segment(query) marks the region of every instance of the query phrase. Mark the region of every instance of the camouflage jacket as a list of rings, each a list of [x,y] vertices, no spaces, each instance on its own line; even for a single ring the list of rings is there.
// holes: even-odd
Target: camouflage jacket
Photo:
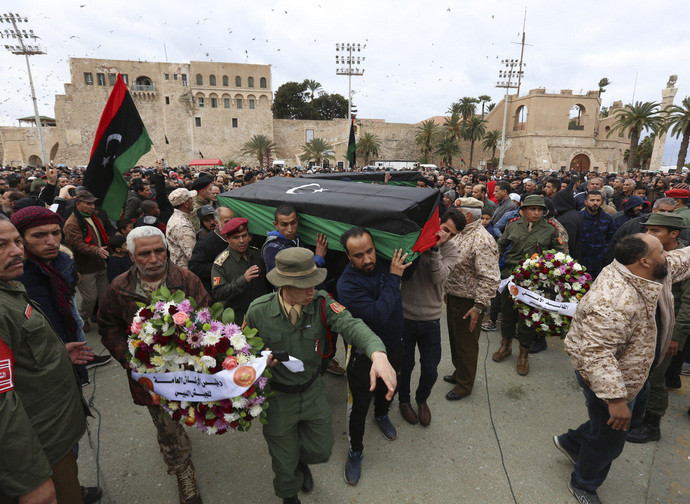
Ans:
[[[663,290],[667,289],[670,297],[671,284],[690,278],[690,247],[668,252],[668,276],[661,282],[647,280],[633,274],[617,260],[604,268],[588,292],[579,303],[564,343],[565,348],[575,369],[580,373],[594,393],[603,400],[625,398],[628,403],[638,394],[647,378],[654,359],[657,339],[657,327],[655,317],[658,302]],[[660,355],[664,356],[670,341],[671,327],[661,333]],[[673,310],[671,309],[671,326],[673,326]]]
[[[196,244],[196,235],[189,215],[176,208],[173,214],[167,224],[166,235],[171,262],[182,268],[187,268],[189,260]]]

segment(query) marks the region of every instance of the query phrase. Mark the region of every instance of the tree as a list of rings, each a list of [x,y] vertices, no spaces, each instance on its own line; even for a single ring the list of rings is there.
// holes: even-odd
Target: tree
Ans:
[[[656,138],[656,134],[652,133],[640,141],[636,154],[637,156],[636,165],[644,169],[649,169],[649,165],[651,161],[653,150],[654,143]]]
[[[601,118],[605,118],[609,116],[609,108],[607,107],[601,107],[599,114]]]
[[[479,102],[482,108],[482,118],[484,117],[485,113],[485,106],[491,99],[491,97],[487,95],[480,95],[478,98],[478,102]]]
[[[465,122],[476,113],[476,105],[479,101],[475,98],[471,97],[464,97],[460,99],[459,105],[460,103],[459,111],[462,117]]]
[[[473,153],[475,141],[483,139],[486,129],[486,121],[482,118],[473,115],[465,124],[463,129],[462,136],[465,140],[470,141],[471,146],[469,168],[473,168]]]
[[[305,93],[307,88],[304,82],[300,83],[290,81],[280,86],[274,96],[274,100],[272,106],[272,111],[275,119],[302,119],[304,114],[304,109],[306,104],[305,97]]]
[[[495,108],[496,104],[494,103],[490,103],[487,107],[487,112],[490,112]]]
[[[632,170],[635,166],[636,154],[641,133],[646,130],[650,130],[656,134],[662,129],[664,122],[659,110],[659,104],[655,102],[638,102],[634,104],[629,104],[622,109],[616,111],[616,119],[607,137],[611,135],[614,131],[623,131],[628,130],[630,137],[630,151],[627,162],[628,168]]]
[[[305,105],[303,119],[322,120],[330,120],[336,118],[343,118],[347,117],[348,103],[346,99],[340,94],[332,94],[324,93]]]
[[[422,163],[429,163],[429,156],[430,156],[439,133],[439,126],[431,119],[424,121],[416,128],[415,142],[422,154]]]
[[[446,117],[444,121],[443,127],[447,136],[450,136],[453,140],[457,140],[461,136],[462,132],[462,124],[460,120],[460,116],[454,112],[450,117]]]
[[[598,82],[599,91],[599,95],[600,97],[603,92],[605,92],[605,87],[606,87],[611,84],[610,83],[609,79],[605,77]]]
[[[323,159],[336,159],[333,150],[333,146],[325,140],[321,138],[315,138],[303,145],[303,153],[299,156],[301,161],[304,162],[314,161],[316,165],[321,165]]]
[[[483,145],[484,149],[492,149],[492,160],[496,159],[495,153],[501,139],[502,133],[500,130],[492,130],[485,133],[484,138]]]
[[[310,96],[310,101],[314,100],[316,92],[322,90],[322,86],[318,81],[311,79],[304,79],[303,83],[308,91]]]
[[[445,164],[448,166],[452,166],[452,161],[453,157],[461,154],[461,150],[458,144],[456,139],[451,136],[446,135],[439,141],[437,145],[436,154],[440,156]]]
[[[378,137],[371,133],[363,133],[360,137],[356,144],[356,152],[364,156],[364,163],[366,167],[369,163],[370,156],[378,156],[381,143]]]
[[[460,102],[453,102],[455,103],[451,103],[451,105],[447,111],[445,112],[452,115],[456,115],[460,116],[461,115]]]
[[[682,100],[682,106],[674,105],[667,107],[664,111],[667,116],[667,127],[671,130],[671,134],[677,138],[682,136],[680,148],[676,167],[677,173],[681,173],[688,152],[688,148],[690,141],[690,97],[687,97]]]
[[[265,159],[269,159],[271,157],[271,153],[277,145],[267,137],[263,135],[253,135],[250,140],[243,145],[241,154],[255,157],[258,161],[259,165],[263,167]]]

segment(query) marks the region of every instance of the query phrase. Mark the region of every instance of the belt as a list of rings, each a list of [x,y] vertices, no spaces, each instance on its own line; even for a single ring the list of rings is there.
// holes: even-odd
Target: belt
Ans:
[[[271,388],[276,391],[291,394],[302,393],[308,390],[321,373],[317,370],[311,378],[306,382],[302,384],[290,386],[275,381],[271,381],[270,384]]]

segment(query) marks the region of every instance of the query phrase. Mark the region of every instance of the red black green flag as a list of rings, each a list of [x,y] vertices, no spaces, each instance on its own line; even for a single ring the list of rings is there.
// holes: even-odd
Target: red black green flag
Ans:
[[[84,186],[97,197],[101,206],[111,218],[118,219],[127,196],[128,188],[123,175],[136,165],[141,156],[150,151],[152,143],[122,76],[118,74],[117,79],[102,114],[93,144],[90,160],[84,176]]]
[[[356,161],[356,145],[354,127],[354,116],[351,121],[348,145],[347,154],[347,158],[350,168],[354,168]]]

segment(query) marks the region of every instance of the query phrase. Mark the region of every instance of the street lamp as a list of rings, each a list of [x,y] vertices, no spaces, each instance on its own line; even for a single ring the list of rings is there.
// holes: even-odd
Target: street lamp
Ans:
[[[351,82],[352,76],[362,76],[364,73],[364,69],[360,67],[366,58],[356,53],[360,53],[366,48],[366,44],[352,43],[336,43],[336,52],[341,54],[336,54],[335,58],[336,62],[336,75],[348,75],[348,130],[346,137],[349,135],[349,130],[351,122],[352,112],[352,87]]]
[[[519,87],[513,80],[514,77],[521,77],[525,73],[521,70],[514,70],[514,67],[521,65],[522,67],[526,66],[526,63],[522,63],[515,59],[505,59],[500,62],[505,66],[506,70],[499,70],[499,81],[497,81],[495,87],[505,88],[506,92],[504,102],[503,124],[500,150],[499,167],[499,171],[503,169],[503,164],[505,153],[505,144],[506,126],[508,105],[509,89]]]
[[[0,15],[0,23],[7,23],[12,25],[12,29],[0,29],[0,39],[8,39],[8,44],[3,44],[6,50],[16,55],[24,55],[26,60],[32,98],[35,116],[35,120],[38,131],[39,141],[43,159],[43,163],[47,166],[49,162],[46,151],[42,129],[29,61],[29,56],[36,55],[47,54],[36,42],[39,37],[34,34],[33,30],[20,30],[17,25],[19,23],[27,23],[28,19],[18,14],[6,13]],[[30,39],[31,43],[27,43]]]

